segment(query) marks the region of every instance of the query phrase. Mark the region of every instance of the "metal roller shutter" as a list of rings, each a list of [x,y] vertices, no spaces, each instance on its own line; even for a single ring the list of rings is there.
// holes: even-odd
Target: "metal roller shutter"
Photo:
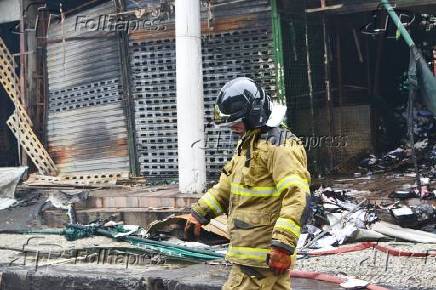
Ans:
[[[128,140],[126,122],[122,99],[122,90],[120,78],[120,61],[118,41],[114,32],[100,31],[85,31],[76,27],[77,16],[81,15],[98,20],[99,15],[106,15],[115,11],[111,1],[69,16],[62,22],[53,23],[49,26],[47,55],[49,83],[48,140],[50,154],[59,168],[62,175],[90,173],[114,173],[129,174]]]

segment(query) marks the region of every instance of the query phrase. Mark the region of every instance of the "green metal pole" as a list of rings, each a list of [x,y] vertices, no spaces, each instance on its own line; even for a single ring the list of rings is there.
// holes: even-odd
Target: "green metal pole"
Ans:
[[[276,76],[277,94],[278,99],[284,104],[286,103],[285,96],[284,66],[283,45],[282,31],[281,20],[277,4],[277,0],[271,0],[272,20],[273,44],[273,48],[274,52]]]
[[[394,22],[400,33],[409,47],[411,47],[415,46],[415,44],[407,30],[406,30],[397,14],[395,13],[394,9],[390,3],[386,0],[381,0],[381,2]]]
[[[407,110],[408,110],[408,131],[410,143],[412,150],[412,156],[416,173],[416,182],[418,186],[419,191],[421,194],[421,184],[418,163],[417,164],[416,154],[413,131],[414,122],[413,117],[413,100],[416,93],[416,62],[417,56],[422,57],[416,50],[415,44],[410,35],[408,31],[406,30],[397,14],[395,13],[394,9],[387,0],[381,0],[381,2],[394,22],[404,40],[411,49],[411,60],[409,70],[409,94]]]

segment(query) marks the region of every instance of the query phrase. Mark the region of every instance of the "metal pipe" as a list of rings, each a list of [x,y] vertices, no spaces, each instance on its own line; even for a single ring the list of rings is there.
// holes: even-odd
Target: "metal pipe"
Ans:
[[[175,28],[176,52],[177,122],[178,150],[179,188],[180,192],[185,193],[200,193],[205,189],[206,179],[206,166],[204,146],[204,111],[202,65],[201,40],[200,9],[200,1],[196,0],[175,0]]]
[[[333,136],[335,132],[334,126],[333,111],[334,110],[331,92],[330,66],[329,55],[329,42],[328,38],[329,36],[327,32],[327,27],[325,15],[323,13],[322,18],[322,27],[323,39],[324,61],[324,80],[326,92],[326,106],[327,124],[328,128],[329,136]],[[329,166],[328,170],[332,170],[334,165],[334,161],[333,150],[331,146],[328,146],[328,156]],[[321,3],[325,6],[325,3]]]
[[[337,77],[337,85],[339,105],[338,115],[339,119],[339,135],[342,136],[343,132],[343,119],[342,112],[343,102],[344,90],[342,74],[343,74],[342,67],[342,58],[341,41],[340,30],[338,26],[338,23],[336,23],[336,53],[337,71],[336,69]]]
[[[416,174],[416,182],[419,192],[420,197],[421,195],[421,182],[418,165],[415,145],[414,134],[414,116],[413,111],[415,98],[418,87],[418,83],[416,74],[417,66],[416,62],[416,58],[415,58],[418,53],[416,47],[412,47],[410,51],[410,58],[408,76],[408,82],[409,90],[407,110],[408,116],[407,120],[408,128],[409,141],[411,146],[412,158]]]
[[[285,79],[284,66],[283,45],[282,30],[280,14],[279,15],[277,0],[271,0],[272,20],[273,40],[274,58],[275,56],[276,76],[277,94],[278,100],[284,104],[286,104],[285,91]]]
[[[405,28],[397,14],[395,13],[394,9],[390,3],[386,0],[381,0],[381,2],[385,8],[395,24],[403,38],[409,47],[415,46],[415,44],[407,30]]]
[[[20,73],[20,95],[19,97],[21,100],[25,109],[27,109],[28,100],[25,98],[26,94],[26,69],[27,65],[26,58],[26,44],[25,29],[25,25],[24,6],[25,0],[20,0],[21,8],[21,14],[19,28],[20,26],[20,34],[19,38],[20,44],[19,49],[20,53],[19,60],[20,65],[19,69]],[[27,156],[24,150],[21,150],[20,137],[18,137],[18,150],[19,164],[22,166],[27,166],[28,163]],[[18,136],[22,136],[19,133]]]
[[[316,134],[315,129],[315,121],[314,98],[314,94],[313,85],[312,70],[311,59],[309,45],[309,39],[308,24],[307,13],[304,13],[305,35],[306,62],[307,70],[307,77],[308,89],[310,104],[310,111],[311,129],[311,133],[314,138]],[[316,152],[314,171],[319,173],[318,169],[319,159],[319,147]],[[305,7],[307,6],[306,0],[304,3]]]

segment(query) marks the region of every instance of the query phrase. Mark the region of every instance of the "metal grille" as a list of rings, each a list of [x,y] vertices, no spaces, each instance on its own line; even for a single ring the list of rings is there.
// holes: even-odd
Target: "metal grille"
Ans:
[[[177,130],[176,126],[177,120],[176,112],[175,57],[175,46],[174,39],[168,39],[138,43],[130,43],[131,83],[133,87],[132,91],[135,99],[135,118],[137,151],[141,174],[149,176],[166,177],[172,177],[177,176]]]
[[[131,80],[135,102],[136,133],[138,158],[142,175],[160,178],[177,176],[177,122],[176,101],[175,42],[174,38],[162,39],[138,42],[134,40],[130,41]],[[216,176],[223,164],[233,153],[237,138],[232,137],[228,130],[216,129],[209,125],[212,119],[213,104],[218,91],[225,83],[233,78],[241,76],[247,76],[260,81],[270,93],[275,91],[274,63],[272,57],[271,25],[267,22],[261,27],[250,29],[243,29],[213,34],[203,38],[202,44],[205,115],[206,152],[208,176],[212,178]]]
[[[112,2],[108,2],[70,16],[62,22],[53,22],[49,28],[48,36],[47,67],[49,79],[49,95],[48,136],[49,150],[52,155],[62,174],[109,173],[123,174],[129,172],[129,162],[127,142],[128,138],[126,120],[122,101],[123,97],[120,76],[121,71],[118,41],[114,32],[89,31],[77,26],[78,16],[96,20],[114,11]]]

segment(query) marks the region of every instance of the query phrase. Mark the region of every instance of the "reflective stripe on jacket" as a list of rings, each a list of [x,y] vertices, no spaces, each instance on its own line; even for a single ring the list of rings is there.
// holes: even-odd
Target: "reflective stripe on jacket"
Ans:
[[[192,210],[202,219],[201,223],[206,223],[211,219],[223,213],[228,213],[228,229],[230,237],[230,244],[226,258],[230,262],[243,265],[267,268],[266,259],[271,247],[272,242],[282,244],[289,248],[295,248],[300,235],[302,214],[306,207],[310,192],[309,188],[310,176],[307,170],[307,158],[304,148],[295,137],[287,139],[282,145],[274,145],[268,140],[260,138],[260,129],[246,132],[238,147],[239,154],[235,154],[232,159],[224,167],[218,183],[214,186],[193,205]],[[246,156],[250,147],[249,167],[247,167]]]

